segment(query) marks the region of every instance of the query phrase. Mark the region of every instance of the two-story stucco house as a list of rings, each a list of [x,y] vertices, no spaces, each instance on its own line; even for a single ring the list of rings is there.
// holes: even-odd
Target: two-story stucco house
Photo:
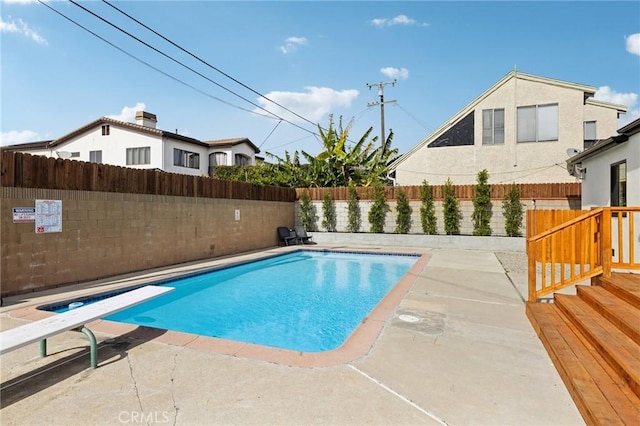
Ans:
[[[390,165],[390,176],[394,178],[397,185],[420,185],[424,179],[432,185],[442,185],[449,177],[454,185],[475,184],[478,171],[486,169],[490,176],[490,183],[541,183],[574,182],[575,178],[567,174],[565,164],[569,148],[581,150],[598,140],[607,138],[615,134],[619,115],[626,112],[626,107],[595,100],[595,87],[573,83],[512,71],[424,139]]]
[[[204,141],[156,128],[157,119],[155,115],[148,112],[138,111],[136,115],[136,123],[125,122],[106,117],[102,117],[83,126],[55,140],[45,141],[9,146],[5,148],[34,155],[43,155],[136,168],[157,169],[169,172],[194,175],[212,175],[212,165],[254,165],[259,148],[246,138]]]

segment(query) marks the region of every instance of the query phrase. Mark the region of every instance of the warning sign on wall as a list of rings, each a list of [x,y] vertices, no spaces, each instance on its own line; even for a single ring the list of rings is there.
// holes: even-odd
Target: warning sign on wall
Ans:
[[[36,212],[35,223],[35,233],[43,233],[62,232],[62,200],[35,200],[35,207]]]
[[[33,207],[15,207],[11,210],[13,210],[13,223],[35,223],[36,209]]]

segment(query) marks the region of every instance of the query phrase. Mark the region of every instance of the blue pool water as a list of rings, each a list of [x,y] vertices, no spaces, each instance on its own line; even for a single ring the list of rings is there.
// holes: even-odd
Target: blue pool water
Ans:
[[[316,251],[299,251],[162,283],[174,287],[176,291],[105,318],[115,321],[184,332],[306,352],[320,352],[338,348],[368,314],[420,257],[416,256]],[[67,309],[68,304],[58,305],[58,311]]]

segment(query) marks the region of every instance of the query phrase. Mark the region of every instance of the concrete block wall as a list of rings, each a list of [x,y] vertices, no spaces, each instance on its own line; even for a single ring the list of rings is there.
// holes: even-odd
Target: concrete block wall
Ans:
[[[215,199],[114,193],[2,187],[0,191],[0,236],[1,264],[0,279],[2,296],[17,294],[136,271],[275,246],[278,242],[276,232],[278,226],[293,226],[295,203],[225,199]],[[36,199],[62,200],[62,233],[35,234],[35,223],[12,223],[12,207],[34,207]],[[236,221],[236,210],[240,217]]]
[[[579,200],[577,204],[565,199],[548,199],[544,200],[522,200],[525,210],[532,209],[555,209],[559,210],[580,209]],[[460,235],[472,235],[473,231],[472,213],[474,208],[472,200],[459,200],[461,213],[460,230]],[[504,215],[502,209],[502,200],[493,200],[491,224],[492,236],[506,236]],[[346,201],[335,201],[336,219],[336,232],[346,232],[348,221],[348,209]],[[423,234],[420,217],[421,201],[414,200],[409,202],[412,209],[410,234]],[[395,233],[397,215],[395,199],[388,201],[390,209],[385,218],[384,233]],[[371,204],[371,200],[360,200],[361,222],[360,232],[370,233],[370,225],[368,221],[368,215]],[[316,220],[316,231],[327,231],[322,226],[323,211],[322,201],[312,201]],[[435,201],[438,234],[444,234],[444,219],[442,201]],[[296,202],[296,224],[300,224],[299,215],[300,202]],[[522,233],[526,236],[526,215],[523,215]]]

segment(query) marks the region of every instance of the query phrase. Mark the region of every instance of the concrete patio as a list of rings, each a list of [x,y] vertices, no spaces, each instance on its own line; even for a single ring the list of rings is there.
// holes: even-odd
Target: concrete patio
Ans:
[[[526,425],[581,425],[583,420],[525,314],[526,276],[526,255],[521,252],[497,252],[477,250],[395,248],[399,250],[430,254],[430,258],[366,355],[347,363],[326,367],[296,367],[158,342],[164,331],[148,330],[142,339],[139,334],[110,335],[99,332],[98,369],[89,369],[87,342],[81,333],[68,332],[49,339],[50,357],[40,359],[37,343],[1,356],[0,424],[5,425],[76,425],[169,424],[179,425],[244,424],[292,425],[309,424],[353,425],[371,424]],[[94,283],[6,298],[0,311],[2,331],[24,324],[25,320],[11,316],[17,309],[67,297],[70,292],[84,294],[133,283],[142,273]],[[149,272],[148,276],[163,276],[236,260],[229,258]],[[248,258],[291,248],[277,248],[241,257]],[[418,322],[401,321],[401,314],[419,318]],[[342,244],[340,250],[359,247]],[[380,247],[380,251],[393,251],[394,247]]]

